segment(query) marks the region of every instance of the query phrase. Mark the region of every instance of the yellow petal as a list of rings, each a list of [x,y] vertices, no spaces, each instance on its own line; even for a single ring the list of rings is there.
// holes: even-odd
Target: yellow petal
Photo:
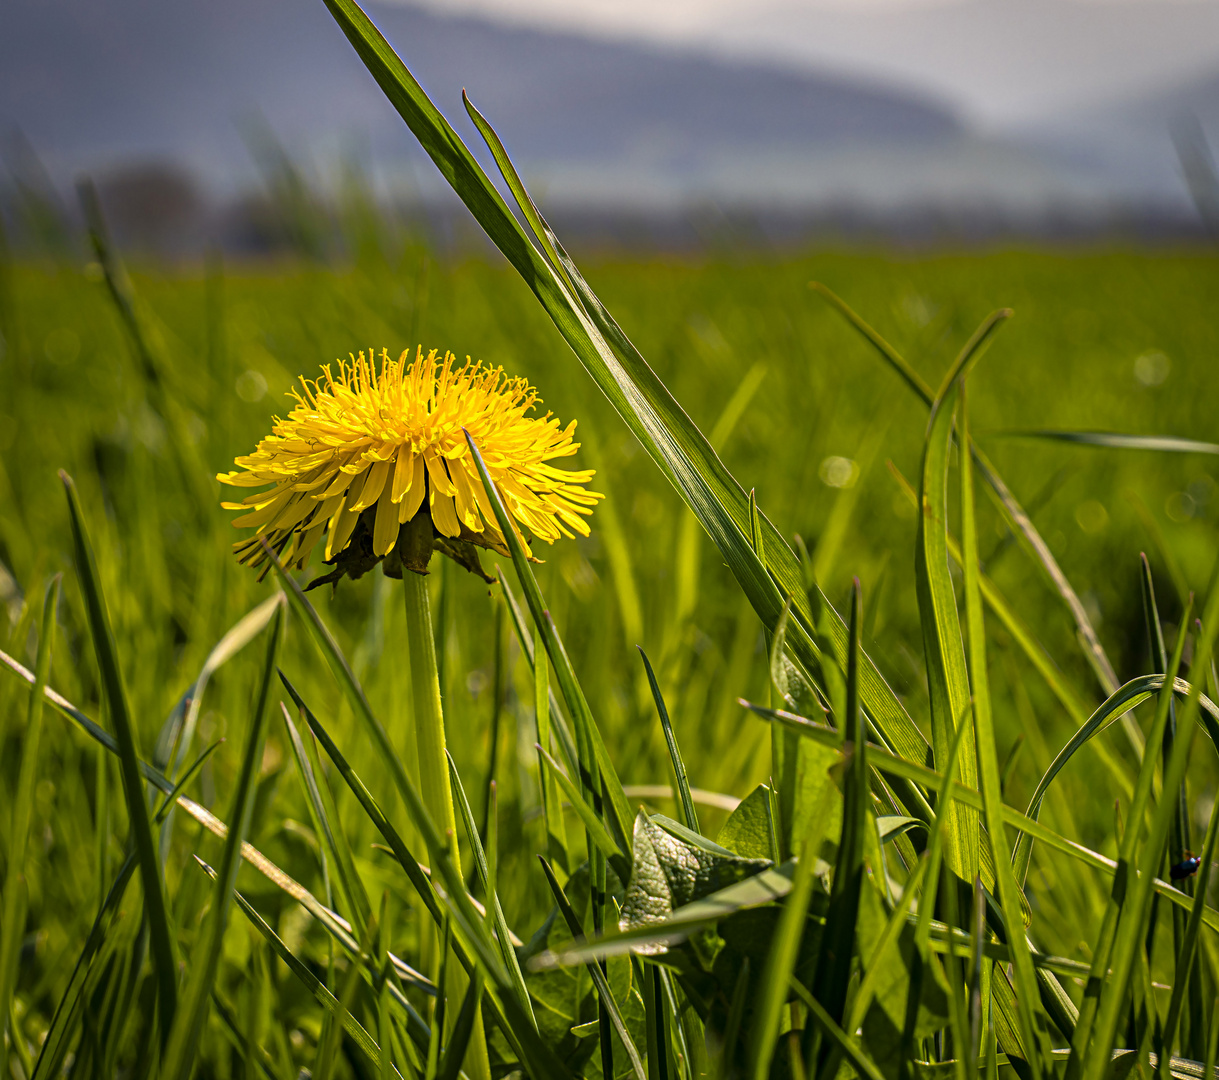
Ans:
[[[399,449],[395,462],[392,486],[392,500],[396,503],[401,501],[412,486],[412,481],[415,474],[413,451],[409,445],[404,445]]]
[[[460,523],[456,514],[452,497],[437,492],[433,490],[430,494],[430,507],[432,522],[437,531],[448,537],[457,537],[460,533]]]
[[[377,503],[373,540],[374,555],[383,556],[389,553],[394,546],[399,533],[398,508],[392,501],[392,488],[386,485]]]
[[[418,511],[424,499],[427,489],[424,460],[422,454],[415,454],[413,468],[414,475],[407,494],[399,506],[399,522],[404,523],[412,519]]]
[[[378,461],[369,468],[368,477],[357,501],[353,504],[349,504],[351,510],[360,511],[374,504],[380,496],[390,472],[391,462],[387,461]]]

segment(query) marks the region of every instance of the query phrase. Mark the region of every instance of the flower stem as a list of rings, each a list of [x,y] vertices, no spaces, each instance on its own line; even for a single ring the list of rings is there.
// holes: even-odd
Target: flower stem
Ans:
[[[407,570],[403,575],[405,591],[408,644],[421,793],[425,808],[438,829],[448,840],[450,858],[460,871],[455,812],[450,784],[440,687],[427,581],[423,575]],[[467,975],[452,956],[444,966],[446,985],[441,989],[450,1003],[445,1012],[446,1039],[449,1034],[469,984]],[[464,1071],[469,1080],[491,1080],[484,1030],[479,1015],[464,1060]],[[429,951],[439,964],[439,943],[434,927]]]

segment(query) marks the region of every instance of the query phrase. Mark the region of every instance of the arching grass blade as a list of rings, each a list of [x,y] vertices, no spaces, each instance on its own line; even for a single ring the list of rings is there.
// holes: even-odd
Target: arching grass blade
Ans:
[[[652,666],[642,646],[637,646],[644,664],[652,693],[658,712],[673,767],[685,826],[697,833],[701,833],[685,767],[672,727],[669,715]]]

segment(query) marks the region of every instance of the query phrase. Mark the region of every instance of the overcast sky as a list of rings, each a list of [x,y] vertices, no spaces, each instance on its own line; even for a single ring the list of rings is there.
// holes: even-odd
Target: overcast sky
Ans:
[[[918,84],[943,96],[982,128],[1001,129],[1044,121],[1059,112],[1074,112],[1175,87],[1194,79],[1219,75],[1219,0],[423,0],[437,11],[486,15],[514,23],[657,41],[816,68],[867,74],[877,78]]]

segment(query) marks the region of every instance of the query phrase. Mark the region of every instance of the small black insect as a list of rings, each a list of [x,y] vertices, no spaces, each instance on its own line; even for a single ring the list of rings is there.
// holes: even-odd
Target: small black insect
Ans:
[[[1202,860],[1191,853],[1186,853],[1186,857],[1170,868],[1170,878],[1175,881],[1187,879],[1196,873]]]

